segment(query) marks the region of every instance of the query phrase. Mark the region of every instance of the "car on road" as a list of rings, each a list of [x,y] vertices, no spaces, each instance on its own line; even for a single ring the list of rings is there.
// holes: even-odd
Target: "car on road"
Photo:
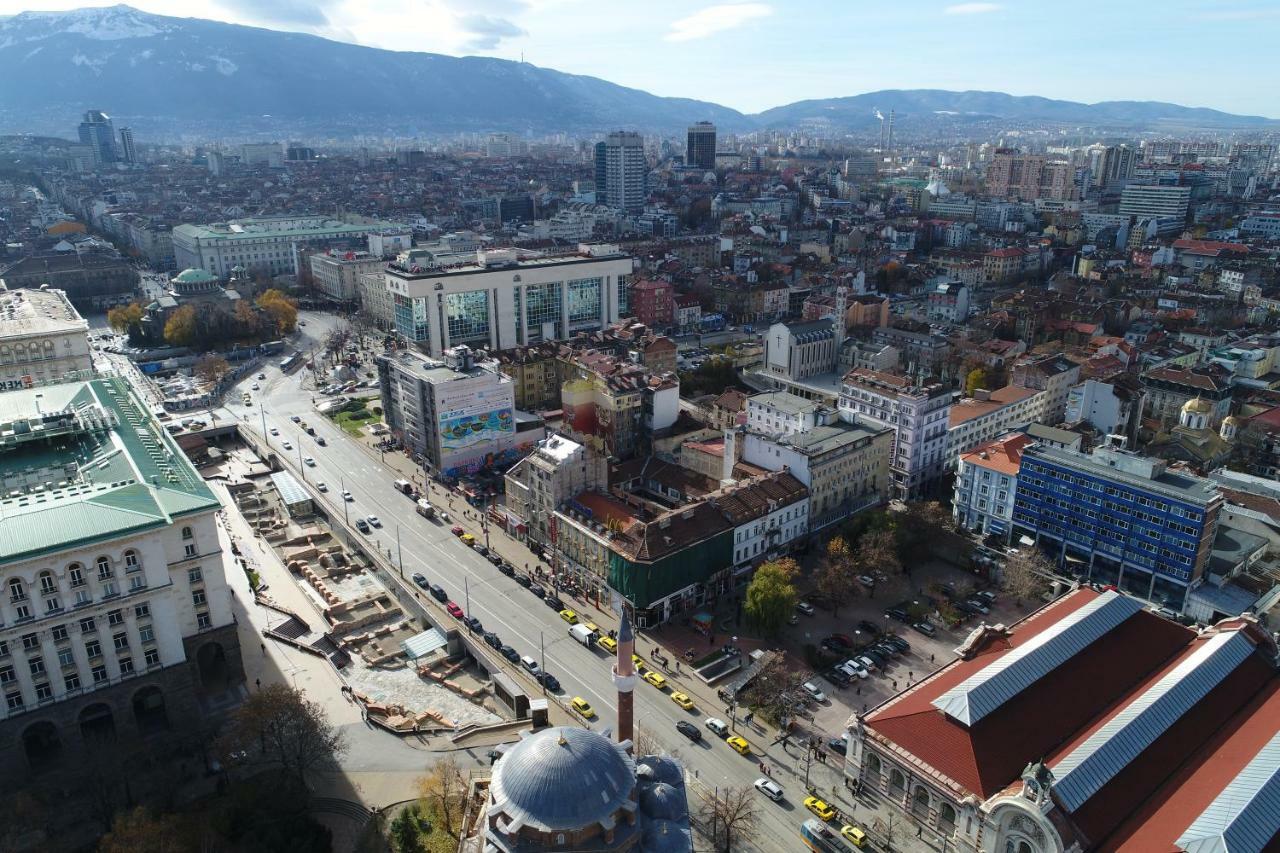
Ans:
[[[843,737],[829,739],[826,745],[829,750],[842,756],[847,755],[847,747],[848,743],[847,738]]]
[[[381,528],[382,524],[380,520],[376,515],[371,514],[366,517],[366,519],[371,526]]]
[[[865,846],[867,841],[866,833],[860,828],[854,825],[843,825],[840,831],[841,836],[856,848],[861,848]]]
[[[676,729],[683,735],[691,741],[696,742],[701,741],[702,737],[700,730],[693,724],[684,720],[676,721]]]
[[[464,613],[461,607],[455,602],[450,600],[446,602],[446,609],[450,615],[457,619],[461,619],[464,617]]]
[[[643,680],[655,687],[659,689],[665,689],[666,683],[665,677],[658,673],[653,671],[648,671],[643,676]]]
[[[909,617],[906,611],[901,608],[893,607],[895,608],[889,608],[884,611],[884,615],[888,618],[904,623],[909,622]]]
[[[535,680],[549,691],[554,692],[560,692],[561,686],[557,678],[545,671],[535,675]]]
[[[483,633],[483,626],[481,621],[477,617],[469,616],[462,619],[463,623],[471,630],[476,633]]]
[[[545,598],[546,592],[542,586],[538,584],[531,584],[528,587],[529,591],[536,597],[540,599]]]
[[[856,576],[857,581],[866,587],[873,588],[876,583],[875,579],[868,575],[864,574]]]
[[[682,692],[673,692],[670,695],[673,702],[686,711],[695,711],[695,706],[691,698],[686,694]]]
[[[356,528],[362,533],[367,535],[371,533],[371,529],[364,519],[357,519],[355,523]]]
[[[316,463],[315,459],[310,456],[306,456],[303,460],[305,465],[309,467],[315,467]]]
[[[326,439],[322,436],[317,436],[315,440],[316,440],[316,444],[323,447],[327,445]]]
[[[784,795],[783,789],[777,783],[770,779],[760,777],[752,784],[756,789],[775,802],[779,802],[783,799]]]
[[[299,415],[290,415],[290,421],[294,423],[299,423],[301,419]]]
[[[517,584],[527,589],[532,588],[532,580],[528,575],[522,574],[517,574],[514,578]]]
[[[463,533],[459,538],[465,545],[470,546],[474,545],[476,542],[476,538],[472,534],[468,533]]]
[[[420,573],[413,573],[412,578],[413,582],[422,589],[429,589],[429,584],[425,576]]]
[[[814,682],[806,682],[802,684],[802,688],[806,694],[817,702],[824,703],[828,700],[825,694]]]
[[[279,436],[279,430],[272,426],[269,430],[270,435],[275,436]]]
[[[456,536],[461,537],[465,532],[464,528],[459,525],[453,525],[451,528],[451,533]]]
[[[800,601],[795,604],[795,609],[799,612],[807,616],[813,616],[816,611],[812,604],[804,601]]]
[[[704,721],[704,726],[720,737],[724,738],[728,736],[730,731],[729,725],[721,719],[717,718],[709,718]]]
[[[348,490],[343,489],[342,494],[343,499],[347,502],[353,502],[354,500],[352,493]]]
[[[858,621],[857,626],[858,630],[867,632],[873,636],[878,635],[881,631],[881,627],[875,623],[865,619]]]
[[[614,638],[607,636],[601,636],[597,643],[597,645],[606,651],[612,653],[616,653],[617,649],[617,642]]]
[[[256,391],[260,390],[260,386],[258,382],[254,382],[251,386],[251,390]]]
[[[751,754],[752,748],[749,742],[745,738],[735,735],[726,739],[726,743],[733,749],[741,755],[745,756]]]
[[[926,636],[931,637],[936,636],[936,630],[932,624],[925,622],[916,622],[911,625],[912,629]]]
[[[595,712],[587,701],[580,697],[573,697],[570,703],[572,710],[584,719],[590,720],[596,717]]]
[[[328,489],[327,485],[322,481],[317,481],[315,485],[316,485],[317,490],[323,493],[327,493]]]
[[[823,821],[829,821],[835,817],[835,809],[825,801],[815,796],[810,796],[805,798],[803,802],[806,809],[807,809]]]
[[[534,658],[526,655],[520,658],[521,665],[529,672],[535,674],[540,673],[540,666]]]
[[[282,442],[282,448],[287,451],[293,450],[293,446],[291,442],[287,440]]]
[[[504,646],[499,636],[493,631],[483,633],[483,638],[486,644],[495,650],[499,650]]]
[[[488,547],[481,543],[478,542],[472,545],[473,549],[482,556],[488,556],[489,552]]]
[[[571,625],[575,625],[578,621],[576,613],[571,609],[563,609],[559,611],[559,615],[562,620]]]

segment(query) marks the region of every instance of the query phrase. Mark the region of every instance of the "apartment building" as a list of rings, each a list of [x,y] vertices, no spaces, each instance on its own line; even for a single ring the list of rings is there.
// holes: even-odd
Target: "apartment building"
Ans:
[[[600,491],[607,488],[607,463],[583,444],[560,435],[552,435],[538,443],[534,450],[514,465],[506,474],[506,511],[517,520],[517,532],[529,541],[544,545],[552,543],[551,520],[556,509],[575,496],[586,491]]]
[[[381,256],[365,252],[348,252],[335,253],[327,252],[308,255],[309,268],[316,291],[333,300],[340,302],[352,302],[359,298],[361,277],[365,275],[380,275],[386,263]]]
[[[954,485],[952,503],[953,517],[957,525],[985,536],[995,535],[1010,539],[1018,478],[1023,450],[1035,441],[1033,437],[1024,433],[1013,433],[983,444],[959,455]]]
[[[299,216],[283,215],[240,219],[204,225],[184,224],[172,228],[172,239],[175,264],[178,269],[201,268],[225,280],[235,267],[272,276],[298,272],[296,246],[321,243],[341,239],[363,239],[369,234],[387,229],[391,223],[377,221],[351,222],[320,216]]]
[[[97,379],[0,394],[0,470],[5,486],[0,503],[0,683],[6,704],[0,708],[0,773],[10,780],[48,771],[80,772],[78,757],[97,738],[126,742],[192,730],[200,717],[200,696],[222,700],[243,681],[243,670],[216,517],[220,503],[146,405],[123,379]]]
[[[948,421],[954,393],[940,384],[919,385],[907,377],[856,368],[844,376],[838,403],[841,418],[848,422],[893,431],[890,467],[891,497],[905,499],[918,497],[933,486],[947,469]]]
[[[88,322],[83,319],[63,291],[47,289],[0,290],[0,390],[28,387],[68,379],[88,379],[94,372],[88,334]]]
[[[1042,155],[1028,155],[1005,149],[997,151],[988,166],[986,178],[987,193],[996,198],[1032,201],[1039,199],[1070,200],[1079,197],[1074,182],[1074,170],[1070,163],[1054,161]]]
[[[1010,385],[991,391],[977,389],[972,397],[956,401],[948,413],[947,467],[955,466],[960,457],[1019,426],[1042,421],[1048,398],[1048,392],[1015,385]]]

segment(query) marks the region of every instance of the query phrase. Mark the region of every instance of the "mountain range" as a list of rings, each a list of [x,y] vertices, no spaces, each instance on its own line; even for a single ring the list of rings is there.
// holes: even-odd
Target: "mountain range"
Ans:
[[[750,115],[707,101],[659,96],[599,79],[502,59],[381,50],[312,36],[198,19],[155,15],[121,5],[56,12],[25,12],[0,19],[0,131],[67,131],[68,122],[85,109],[102,109],[140,128],[231,133],[273,129],[312,130],[330,136],[433,133],[466,130],[600,131],[618,127],[672,131],[705,119],[728,131],[813,126],[839,131],[872,131],[891,109],[904,129],[936,124],[953,127],[995,121],[1006,127],[1040,124],[1084,125],[1120,129],[1164,127],[1253,128],[1280,126],[1280,121],[1158,102],[1108,102],[1093,104],[977,91],[889,90],[840,98],[801,101]]]

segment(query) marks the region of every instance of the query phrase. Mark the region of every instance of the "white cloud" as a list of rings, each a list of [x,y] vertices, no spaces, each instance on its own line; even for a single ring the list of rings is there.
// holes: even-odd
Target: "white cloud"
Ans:
[[[772,7],[762,3],[735,3],[710,6],[684,18],[672,22],[670,31],[663,37],[667,41],[684,41],[704,38],[718,32],[736,28],[754,19],[766,17],[772,14]]]
[[[944,13],[948,15],[970,15],[992,13],[1002,9],[1001,4],[986,2],[972,2],[952,5],[948,6],[944,9]]]

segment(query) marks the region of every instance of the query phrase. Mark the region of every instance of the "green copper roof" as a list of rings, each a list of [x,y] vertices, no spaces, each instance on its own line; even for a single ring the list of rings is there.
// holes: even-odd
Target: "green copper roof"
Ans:
[[[177,283],[201,283],[214,282],[218,280],[214,275],[200,268],[188,268],[174,277],[173,281]]]
[[[30,558],[171,523],[174,518],[217,507],[217,499],[169,435],[125,380],[110,378],[0,393],[0,534],[0,562]]]

